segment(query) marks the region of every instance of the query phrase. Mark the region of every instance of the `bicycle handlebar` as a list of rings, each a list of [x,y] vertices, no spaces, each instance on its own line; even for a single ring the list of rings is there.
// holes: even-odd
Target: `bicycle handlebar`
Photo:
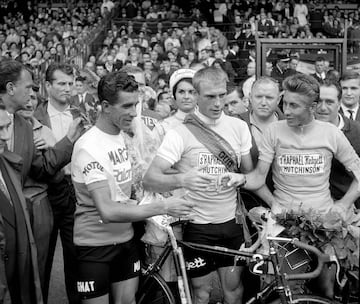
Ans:
[[[306,273],[293,274],[289,274],[285,273],[284,275],[286,280],[305,280],[315,278],[319,276],[322,270],[323,266],[325,262],[329,262],[334,260],[334,257],[327,254],[322,253],[320,250],[313,246],[302,242],[297,239],[288,238],[280,237],[267,237],[268,240],[271,241],[288,242],[293,244],[297,247],[308,251],[314,253],[317,257],[318,261],[318,265],[317,266],[313,271]]]

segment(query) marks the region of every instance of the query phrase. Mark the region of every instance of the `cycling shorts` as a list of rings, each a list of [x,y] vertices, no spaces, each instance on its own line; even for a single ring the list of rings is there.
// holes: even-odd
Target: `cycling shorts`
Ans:
[[[214,246],[220,246],[232,249],[239,249],[244,240],[242,226],[235,223],[235,219],[234,219],[227,222],[218,224],[196,224],[190,223],[185,226],[183,240],[189,242]],[[215,254],[190,248],[184,246],[184,253],[188,275],[192,278],[204,276],[222,267],[234,266],[234,257],[220,254]],[[238,262],[238,267],[245,264]]]
[[[139,242],[133,239],[124,243],[105,246],[94,247],[88,246],[76,246],[78,265],[78,272],[77,289],[82,299],[89,299],[99,297],[109,293],[110,289],[112,283],[123,281],[139,276],[141,269],[141,265],[139,255]]]

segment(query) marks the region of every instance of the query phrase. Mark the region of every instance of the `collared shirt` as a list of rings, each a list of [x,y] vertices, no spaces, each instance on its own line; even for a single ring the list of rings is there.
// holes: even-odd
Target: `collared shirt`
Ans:
[[[355,104],[357,105],[353,108],[350,108],[346,106],[343,104],[341,104],[341,109],[343,110],[344,116],[350,119],[350,114],[349,110],[353,111],[353,120],[355,120],[359,108],[359,104]]]
[[[49,115],[52,130],[56,140],[58,142],[67,135],[67,133],[71,124],[73,120],[73,117],[70,111],[70,106],[69,106],[63,111],[58,111],[49,101],[47,111]],[[70,174],[70,165],[64,166],[65,174]]]
[[[14,150],[14,114],[8,113],[8,115],[10,119],[11,122],[8,130],[9,130],[10,139],[7,142],[7,144],[9,151],[13,152]]]
[[[7,186],[4,178],[0,169],[0,180],[3,185],[5,189],[4,190],[0,190],[4,192],[4,191],[7,192],[3,194],[8,198],[11,205],[12,205],[11,197]]]
[[[326,75],[324,71],[323,73],[319,74],[320,73],[315,73],[319,78],[324,80],[326,77]]]
[[[251,133],[258,147],[263,140],[264,136],[263,134],[265,130],[262,130],[262,129],[257,123],[253,116],[253,115],[252,111],[249,116],[250,118],[250,123]],[[276,111],[273,115],[273,122],[278,121],[278,117],[276,113]]]
[[[339,123],[337,127],[341,130],[342,130],[345,124],[344,121],[343,117],[339,114],[338,115],[339,119]]]

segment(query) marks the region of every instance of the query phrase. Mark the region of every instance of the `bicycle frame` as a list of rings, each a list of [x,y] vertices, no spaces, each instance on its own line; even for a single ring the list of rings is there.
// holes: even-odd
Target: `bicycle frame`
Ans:
[[[273,265],[274,273],[274,279],[257,293],[256,296],[250,299],[247,304],[253,303],[257,300],[266,300],[270,294],[275,290],[278,294],[282,304],[292,303],[292,292],[287,281],[292,280],[304,280],[317,277],[320,273],[325,262],[333,261],[337,261],[336,257],[324,254],[314,247],[301,242],[295,239],[275,237],[268,237],[270,246],[269,255],[236,250],[218,246],[211,246],[176,240],[171,227],[167,228],[169,235],[170,241],[166,246],[164,250],[159,257],[153,264],[149,265],[144,274],[151,274],[159,271],[171,252],[173,252],[175,265],[178,281],[178,285],[181,302],[181,304],[192,304],[192,299],[190,293],[189,283],[186,271],[185,262],[181,247],[184,246],[199,250],[226,255],[234,256],[234,267],[237,260],[245,261],[248,265],[252,262],[256,262],[253,268],[255,274],[261,275],[260,266],[269,261]],[[318,264],[315,270],[309,273],[293,274],[289,274],[281,272],[280,267],[279,257],[276,249],[275,242],[285,242],[294,244],[296,247],[307,250],[315,254],[318,258]]]

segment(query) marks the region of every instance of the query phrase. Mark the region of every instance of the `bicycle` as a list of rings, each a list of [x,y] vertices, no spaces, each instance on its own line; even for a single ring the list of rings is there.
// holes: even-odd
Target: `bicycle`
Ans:
[[[186,246],[194,249],[207,251],[214,253],[234,256],[234,265],[237,260],[245,261],[253,273],[259,275],[265,274],[267,269],[266,265],[269,263],[273,266],[274,272],[272,281],[261,289],[255,296],[249,300],[246,304],[265,303],[272,293],[276,292],[282,304],[294,303],[298,304],[313,303],[324,304],[337,302],[335,301],[309,294],[294,295],[288,283],[291,280],[305,280],[317,277],[320,273],[325,262],[334,262],[339,266],[336,256],[325,255],[313,246],[303,243],[296,239],[277,237],[267,237],[270,245],[269,255],[229,249],[224,247],[204,245],[177,240],[174,235],[170,226],[166,228],[170,238],[163,251],[155,262],[147,266],[143,270],[143,276],[137,294],[137,304],[176,304],[179,302],[182,304],[192,304],[189,282],[188,283],[184,258],[182,252],[182,247]],[[295,274],[289,274],[281,272],[280,268],[279,255],[275,245],[280,242],[290,243],[297,247],[313,253],[318,258],[318,266],[312,271],[307,273]],[[178,281],[178,289],[179,295],[175,296],[171,289],[158,272],[172,251],[174,255],[176,270]],[[258,238],[251,250],[257,248],[260,244],[260,233]]]

